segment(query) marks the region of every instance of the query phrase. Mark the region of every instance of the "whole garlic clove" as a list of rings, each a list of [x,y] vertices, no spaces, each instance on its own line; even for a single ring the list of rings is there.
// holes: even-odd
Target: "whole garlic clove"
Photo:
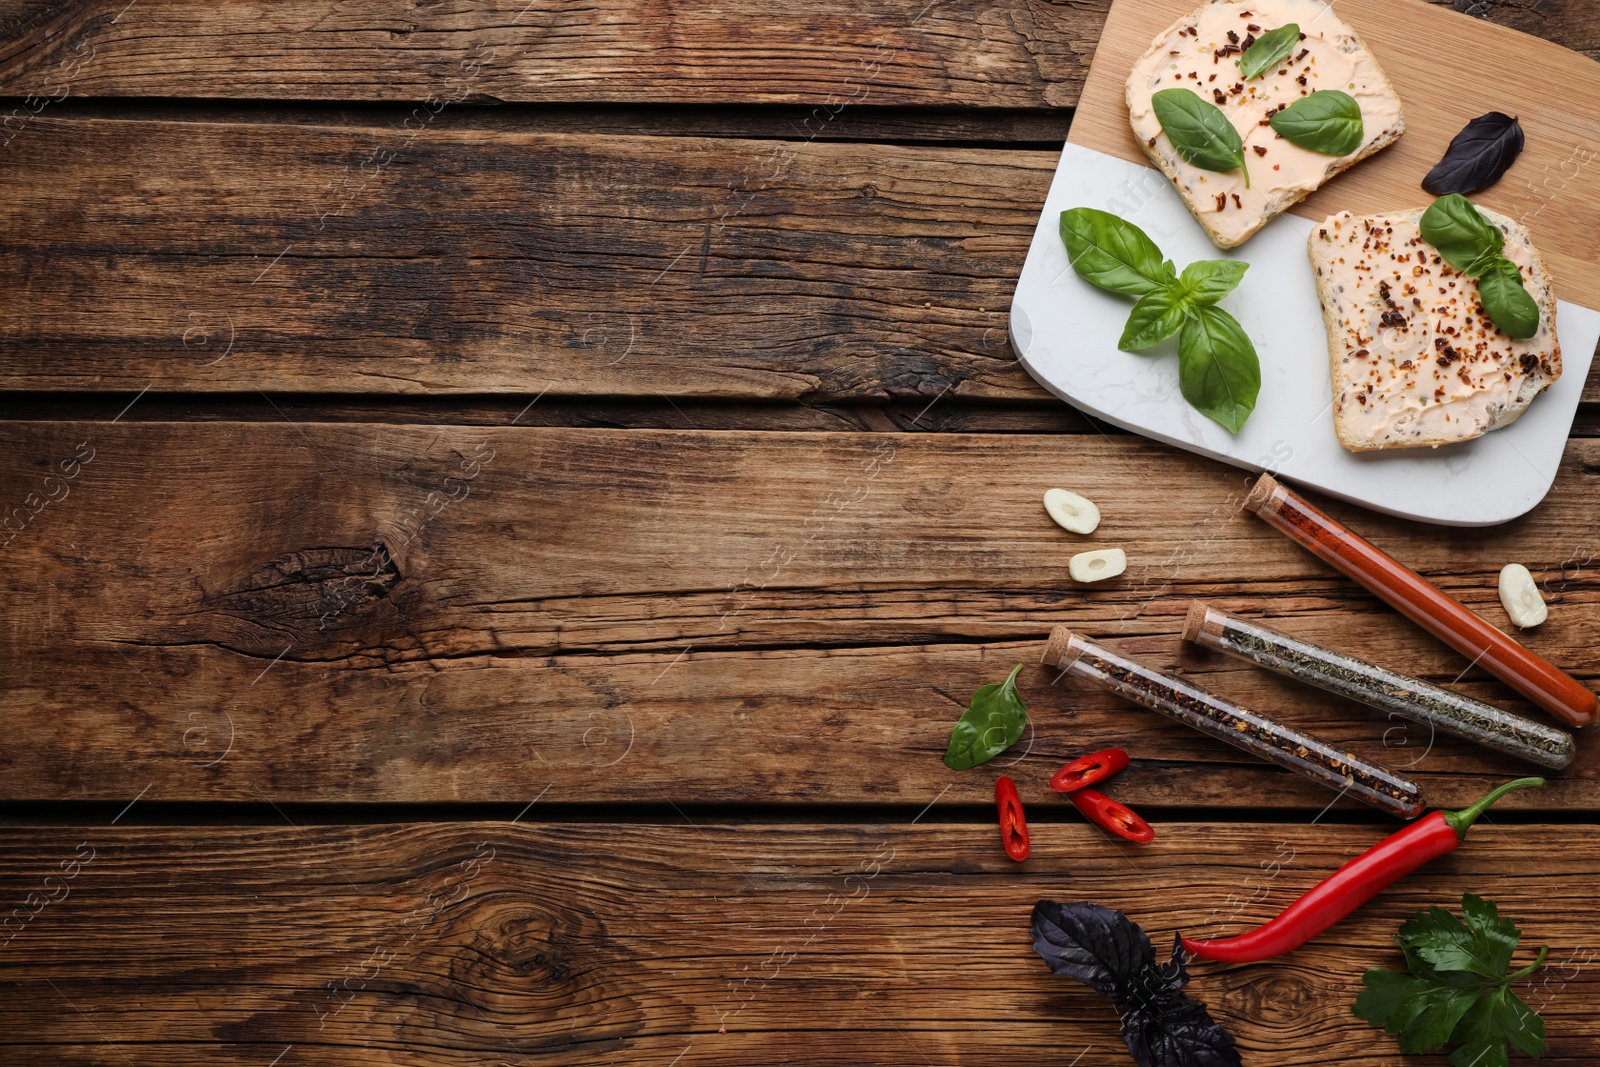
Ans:
[[[1093,532],[1100,522],[1100,511],[1092,501],[1063,489],[1051,488],[1044,495],[1044,506],[1051,519],[1061,527],[1071,532],[1085,534]]]
[[[1548,611],[1531,574],[1524,565],[1512,563],[1504,566],[1499,575],[1498,584],[1499,597],[1512,622],[1520,628],[1534,627],[1546,622]]]
[[[1122,549],[1115,548],[1089,551],[1076,554],[1069,559],[1069,575],[1075,581],[1082,583],[1089,583],[1108,579],[1122,574],[1126,569],[1126,556]]]

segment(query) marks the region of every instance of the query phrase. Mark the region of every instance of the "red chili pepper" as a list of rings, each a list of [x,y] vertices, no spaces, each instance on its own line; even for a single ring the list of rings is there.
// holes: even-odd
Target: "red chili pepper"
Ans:
[[[1068,793],[1086,786],[1093,785],[1112,777],[1128,767],[1130,760],[1127,752],[1119,748],[1110,748],[1075,759],[1064,766],[1050,779],[1049,788],[1054,791]]]
[[[1238,963],[1264,961],[1295,949],[1351,913],[1395,881],[1433,859],[1455,849],[1485,810],[1506,793],[1523,787],[1544,785],[1543,778],[1529,777],[1503,784],[1473,805],[1460,811],[1436,811],[1414,822],[1351,860],[1295,901],[1272,920],[1250,932],[1230,938],[1199,941],[1183,938],[1185,949],[1204,959]]]
[[[1102,829],[1126,839],[1140,843],[1148,843],[1154,839],[1155,833],[1146,821],[1125,805],[1091,788],[1080,788],[1068,794],[1069,798],[1083,815]]]
[[[1003,846],[1006,853],[1012,860],[1020,862],[1028,857],[1030,850],[1030,841],[1023,808],[1014,782],[1009,776],[1001,776],[996,783],[996,799]]]

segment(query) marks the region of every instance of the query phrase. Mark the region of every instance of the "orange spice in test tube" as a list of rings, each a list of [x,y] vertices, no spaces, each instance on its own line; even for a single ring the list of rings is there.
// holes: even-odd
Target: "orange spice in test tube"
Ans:
[[[1596,719],[1596,695],[1584,685],[1488,623],[1441,590],[1333,519],[1267,474],[1261,474],[1244,503],[1246,507],[1287,536],[1395,608],[1399,612],[1564,722],[1579,727],[1588,725]]]

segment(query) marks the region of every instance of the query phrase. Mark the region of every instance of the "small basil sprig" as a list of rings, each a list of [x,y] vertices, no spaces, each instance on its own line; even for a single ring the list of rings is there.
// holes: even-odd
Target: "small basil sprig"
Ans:
[[[1249,264],[1231,260],[1207,260],[1190,263],[1179,276],[1171,262],[1163,260],[1159,249],[1139,227],[1103,210],[1081,207],[1062,212],[1060,229],[1071,265],[1082,278],[1100,288],[1138,298],[1119,341],[1121,350],[1139,351],[1179,334],[1179,388],[1189,404],[1233,433],[1239,432],[1255,405],[1260,385],[1260,364],[1252,343],[1234,317],[1214,305],[1238,285]]]
[[[1525,288],[1520,269],[1503,254],[1504,234],[1477,209],[1468,198],[1459,194],[1450,194],[1436,200],[1423,214],[1420,221],[1421,234],[1453,268],[1477,280],[1479,295],[1485,311],[1498,328],[1514,339],[1525,339],[1539,332],[1540,308]]]
[[[1364,139],[1364,125],[1359,104],[1351,96],[1339,90],[1317,90],[1273,114],[1269,120],[1271,128],[1293,144],[1311,151],[1334,156],[1347,155],[1360,147]]]
[[[1016,688],[1015,680],[1022,667],[1019,663],[1003,683],[983,686],[976,690],[968,708],[954,727],[944,761],[949,768],[960,770],[970,769],[1000,754],[1019,740],[1027,723],[1027,711]]]
[[[1300,30],[1298,24],[1290,23],[1262,35],[1242,53],[1237,62],[1244,80],[1254,79],[1280,63],[1288,56],[1300,39]]]
[[[1171,88],[1154,93],[1152,103],[1155,115],[1180,157],[1194,166],[1214,172],[1227,173],[1237,169],[1243,171],[1246,188],[1250,184],[1242,140],[1235,128],[1219,108],[1188,88]]]

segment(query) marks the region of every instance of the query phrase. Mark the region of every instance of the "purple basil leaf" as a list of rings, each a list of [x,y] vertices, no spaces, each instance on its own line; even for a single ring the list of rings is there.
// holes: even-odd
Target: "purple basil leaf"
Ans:
[[[1158,1012],[1151,1012],[1151,1021],[1144,1024],[1140,1039],[1147,1052],[1149,1067],[1242,1067],[1241,1058],[1232,1038],[1210,1015],[1204,1005],[1182,994],[1174,994],[1171,1001]],[[1134,1038],[1125,1031],[1125,1036],[1131,1052],[1134,1046]]]
[[[1153,947],[1144,931],[1122,912],[1089,903],[1063,904],[1041,900],[1034,909],[1031,933],[1035,949],[1056,973],[1075,978],[1108,997],[1121,1016],[1124,1041],[1138,1067],[1240,1067],[1241,1062],[1231,1037],[1200,1004],[1180,992],[1188,980],[1181,938],[1176,938],[1171,961],[1157,965]]]
[[[1134,989],[1146,971],[1154,969],[1154,951],[1148,938],[1139,927],[1119,911],[1088,903],[1063,904],[1040,900],[1033,912],[1032,934],[1035,949],[1055,973],[1078,979],[1122,1007],[1134,999]]]
[[[1522,151],[1525,137],[1517,119],[1499,112],[1490,112],[1472,120],[1451,142],[1443,158],[1422,180],[1424,191],[1440,196],[1452,193],[1467,195],[1483,190],[1498,181]]]

